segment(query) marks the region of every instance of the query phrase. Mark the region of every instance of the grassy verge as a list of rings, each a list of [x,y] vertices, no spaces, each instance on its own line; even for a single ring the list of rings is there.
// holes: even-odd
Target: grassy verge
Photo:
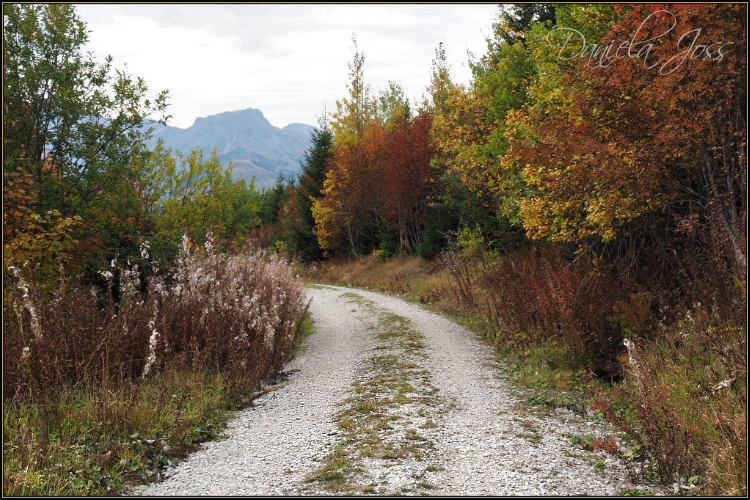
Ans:
[[[345,294],[349,299],[360,306],[359,312],[371,317],[373,333],[378,342],[369,361],[352,384],[353,396],[342,402],[343,409],[336,414],[335,420],[340,430],[339,436],[321,467],[307,476],[306,483],[328,492],[357,494],[425,492],[432,488],[424,477],[426,472],[437,470],[435,460],[429,455],[433,445],[430,435],[437,426],[434,419],[439,418],[441,398],[436,394],[437,390],[430,382],[430,373],[419,365],[425,357],[423,336],[413,329],[405,318],[377,310],[371,302],[355,294]],[[392,470],[407,461],[424,462],[424,472],[407,484],[394,491],[387,479]]]
[[[407,300],[421,303],[435,312],[447,315],[496,346],[505,371],[523,392],[525,411],[544,411],[559,407],[568,408],[590,419],[608,421],[617,427],[616,433],[608,436],[570,436],[586,449],[603,450],[630,459],[632,479],[655,479],[683,494],[747,495],[746,382],[746,329],[744,325],[725,325],[718,327],[698,307],[683,313],[683,319],[661,327],[649,336],[634,336],[628,353],[618,357],[620,368],[610,372],[615,377],[597,377],[589,364],[578,333],[568,337],[564,331],[550,333],[543,323],[534,323],[532,315],[536,306],[525,306],[531,328],[498,327],[498,311],[509,317],[514,311],[503,311],[503,303],[482,294],[492,293],[498,283],[483,283],[477,277],[481,272],[470,262],[453,262],[460,270],[452,276],[443,266],[412,257],[394,258],[384,264],[372,256],[355,261],[339,261],[323,265],[315,272],[308,273],[307,280],[333,284],[366,287],[396,294]],[[522,290],[525,303],[535,300],[532,290]]]
[[[203,442],[222,438],[223,430],[235,411],[251,405],[253,399],[268,389],[257,387],[243,394],[232,390],[227,374],[203,370],[178,369],[164,371],[149,379],[133,383],[126,381],[111,382],[91,387],[67,387],[52,401],[43,402],[18,397],[3,404],[3,444],[4,494],[9,496],[110,495],[121,493],[134,486],[161,480],[168,465],[176,465]],[[302,341],[312,333],[312,320],[306,319],[295,343],[295,353],[299,351]],[[279,375],[275,374],[267,383],[279,382]]]
[[[109,283],[105,290],[62,278],[57,289],[46,295],[22,269],[16,269],[15,280],[4,284],[3,415],[3,491],[5,495],[108,495],[121,493],[129,485],[159,480],[165,467],[182,459],[202,441],[219,437],[232,412],[245,406],[283,378],[283,364],[299,350],[299,342],[312,331],[303,294],[303,286],[290,263],[276,255],[251,250],[234,254],[190,254],[186,243],[173,273],[149,277],[146,287],[137,266],[116,268],[114,261],[105,273]]]

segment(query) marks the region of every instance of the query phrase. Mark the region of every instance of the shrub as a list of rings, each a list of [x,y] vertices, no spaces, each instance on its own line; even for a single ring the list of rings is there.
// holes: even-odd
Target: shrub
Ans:
[[[586,261],[572,265],[564,263],[557,252],[550,250],[539,251],[533,246],[497,259],[490,255],[460,255],[450,252],[442,254],[441,259],[453,278],[448,291],[462,307],[482,312],[506,344],[529,344],[546,339],[561,338],[593,366],[601,364],[601,360],[614,360],[622,350],[620,331],[609,317],[620,293],[620,287],[614,278]]]
[[[108,279],[109,289],[101,290],[63,282],[50,298],[44,298],[40,290],[17,266],[13,267],[15,282],[6,287],[7,300],[4,305],[4,387],[6,398],[20,392],[53,395],[63,385],[100,382],[105,379],[130,380],[148,376],[168,366],[228,372],[232,385],[248,388],[256,385],[268,374],[278,369],[289,355],[294,337],[306,312],[301,280],[295,277],[293,268],[282,256],[261,251],[217,255],[213,251],[213,239],[208,239],[205,252],[190,254],[186,238],[175,272],[149,279],[147,290],[142,294],[138,266],[118,268],[114,266],[100,273]]]

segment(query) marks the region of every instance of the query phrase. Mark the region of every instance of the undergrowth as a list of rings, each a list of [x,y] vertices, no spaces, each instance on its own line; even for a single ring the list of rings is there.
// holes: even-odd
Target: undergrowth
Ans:
[[[5,495],[114,495],[129,485],[157,480],[168,463],[176,463],[202,441],[219,437],[222,428],[234,410],[249,405],[259,393],[263,381],[274,377],[298,348],[299,339],[311,330],[301,282],[292,265],[279,256],[251,250],[233,254],[214,254],[210,236],[204,252],[191,254],[186,240],[175,270],[155,275],[145,284],[137,267],[112,267],[101,272],[108,280],[108,289],[101,290],[62,279],[54,293],[45,295],[33,283],[33,274],[22,265],[13,264],[14,282],[6,283],[4,309],[3,491]]]

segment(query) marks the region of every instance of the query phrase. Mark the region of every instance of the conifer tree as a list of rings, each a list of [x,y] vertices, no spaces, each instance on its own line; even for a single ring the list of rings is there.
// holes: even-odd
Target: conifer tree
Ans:
[[[305,155],[305,163],[298,183],[293,192],[296,203],[297,214],[296,219],[289,229],[288,243],[289,247],[296,250],[299,257],[306,261],[317,260],[323,258],[323,252],[314,233],[315,221],[312,212],[312,207],[315,199],[319,198],[325,177],[326,164],[333,156],[331,149],[333,142],[333,137],[323,116],[321,122],[322,128],[313,130],[311,135],[312,145]]]

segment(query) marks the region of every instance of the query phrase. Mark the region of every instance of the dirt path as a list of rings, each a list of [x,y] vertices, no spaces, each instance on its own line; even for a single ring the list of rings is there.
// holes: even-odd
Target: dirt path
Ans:
[[[287,366],[288,381],[256,401],[255,406],[239,413],[227,428],[228,440],[210,443],[168,473],[169,478],[142,491],[146,495],[275,495],[318,494],[503,495],[615,495],[630,489],[657,491],[629,483],[626,471],[616,460],[571,445],[569,435],[602,435],[614,431],[597,422],[585,421],[561,410],[549,415],[527,413],[500,369],[491,349],[466,330],[445,319],[399,299],[366,291],[328,286],[308,287],[315,329],[302,354]]]

